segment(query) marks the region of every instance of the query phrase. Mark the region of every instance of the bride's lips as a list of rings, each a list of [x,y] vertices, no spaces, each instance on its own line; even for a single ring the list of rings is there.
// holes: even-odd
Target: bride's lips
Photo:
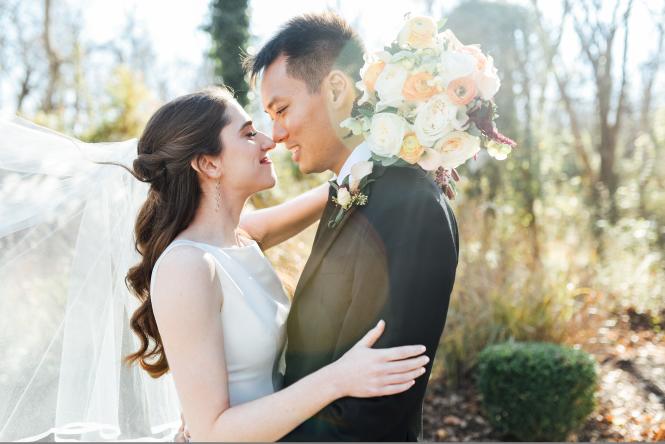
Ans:
[[[260,159],[260,164],[265,165],[271,165],[272,163],[271,159],[267,156],[264,156],[264,157]]]

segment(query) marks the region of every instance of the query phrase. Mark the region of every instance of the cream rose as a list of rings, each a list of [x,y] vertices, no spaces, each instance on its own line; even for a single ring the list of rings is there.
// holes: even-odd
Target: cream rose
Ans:
[[[351,169],[350,178],[350,190],[355,193],[355,192],[359,191],[359,187],[361,180],[372,173],[373,169],[373,162],[369,161],[362,161],[353,165]]]
[[[435,46],[435,41],[437,30],[437,25],[432,18],[424,16],[417,16],[409,19],[400,32],[397,39],[400,46],[405,47],[410,47],[416,49],[430,48]]]
[[[346,210],[347,209],[351,206],[352,198],[352,197],[349,191],[346,187],[340,187],[337,192],[337,196],[336,198],[339,205]]]
[[[399,155],[403,160],[411,164],[414,164],[418,162],[422,156],[424,152],[424,147],[422,147],[415,133],[410,133],[405,136],[403,141]]]
[[[379,97],[381,106],[376,107],[380,109],[389,106],[399,106],[403,100],[402,91],[406,80],[408,76],[408,71],[400,65],[391,63],[385,66],[380,73],[374,84],[374,87]]]
[[[471,55],[476,59],[476,71],[483,71],[487,63],[487,58],[480,49],[479,45],[466,45],[459,50],[462,52]]]
[[[392,113],[377,113],[372,118],[370,129],[369,143],[371,151],[380,156],[389,157],[397,155],[400,151],[402,142],[407,126],[406,120],[400,116]]]
[[[458,131],[454,131],[439,141],[434,148],[439,156],[440,165],[448,169],[457,167],[476,155],[480,149],[480,139],[465,132]]]
[[[447,49],[450,51],[455,51],[460,49],[464,46],[457,38],[453,32],[449,29],[448,29],[438,35],[447,45]]]
[[[485,65],[483,70],[475,73],[474,78],[476,85],[481,97],[485,100],[491,100],[498,91],[500,87],[500,80],[499,78],[491,56],[487,56]]]
[[[418,110],[414,125],[414,129],[417,137],[421,144],[426,147],[433,147],[437,141],[446,134],[454,129],[457,122],[457,117],[458,107],[453,104],[448,98],[446,94],[438,94],[430,99],[422,105]]]

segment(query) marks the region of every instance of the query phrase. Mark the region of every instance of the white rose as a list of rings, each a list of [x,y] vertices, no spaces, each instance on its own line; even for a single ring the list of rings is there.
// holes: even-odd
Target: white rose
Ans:
[[[431,17],[423,16],[416,16],[409,19],[405,24],[399,34],[397,39],[400,46],[405,47],[409,47],[417,49],[429,48],[434,47],[436,42],[435,38],[437,33],[437,25]]]
[[[491,100],[498,91],[500,87],[500,80],[499,78],[491,56],[487,56],[487,61],[483,70],[474,74],[474,79],[478,90],[483,100]]]
[[[480,149],[480,139],[465,132],[459,131],[454,131],[449,134],[438,142],[434,148],[439,156],[441,166],[448,169],[457,167],[476,155]]]
[[[407,127],[407,123],[405,119],[393,113],[377,113],[372,118],[370,129],[369,143],[371,151],[380,156],[387,157],[394,156],[398,154],[401,148],[403,138]]]
[[[350,187],[351,191],[356,192],[358,191],[361,180],[373,172],[373,162],[369,161],[363,161],[357,163],[353,165],[351,169],[350,180]]]
[[[449,132],[453,130],[458,122],[457,119],[458,107],[451,102],[446,94],[439,94],[431,98],[418,109],[416,118],[414,124],[414,129],[417,137],[421,144],[426,147],[433,147],[437,141]]]
[[[340,187],[337,192],[337,201],[340,206],[345,209],[347,209],[351,206],[352,197],[349,191],[346,187]]]
[[[462,43],[458,40],[454,33],[449,29],[448,29],[438,35],[439,39],[447,43],[447,49],[450,51],[454,51],[458,50],[463,47]]]
[[[439,74],[446,88],[447,84],[453,80],[473,74],[476,68],[477,63],[475,58],[470,54],[454,51],[446,51],[442,53],[439,68]]]
[[[398,107],[403,100],[402,92],[403,86],[408,76],[408,71],[400,65],[391,63],[386,65],[377,79],[375,85],[375,89],[379,97],[381,106],[377,105],[377,109],[381,109],[390,106]]]

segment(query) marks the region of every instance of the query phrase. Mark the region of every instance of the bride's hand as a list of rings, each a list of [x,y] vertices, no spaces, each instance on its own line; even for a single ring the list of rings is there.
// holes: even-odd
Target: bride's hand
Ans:
[[[415,379],[425,374],[425,365],[430,361],[427,356],[422,355],[426,349],[423,345],[404,346],[384,349],[371,349],[382,334],[386,323],[382,320],[348,351],[330,366],[333,374],[333,382],[340,391],[341,397],[348,396],[365,398],[396,394],[406,391],[415,384]]]

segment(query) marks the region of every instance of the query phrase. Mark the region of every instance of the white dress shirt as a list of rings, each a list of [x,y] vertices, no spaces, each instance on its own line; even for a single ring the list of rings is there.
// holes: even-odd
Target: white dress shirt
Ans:
[[[345,178],[351,173],[351,169],[355,164],[360,162],[369,160],[371,157],[371,152],[369,148],[369,144],[365,141],[364,141],[354,149],[343,165],[338,176],[335,179],[338,184],[341,185]]]

